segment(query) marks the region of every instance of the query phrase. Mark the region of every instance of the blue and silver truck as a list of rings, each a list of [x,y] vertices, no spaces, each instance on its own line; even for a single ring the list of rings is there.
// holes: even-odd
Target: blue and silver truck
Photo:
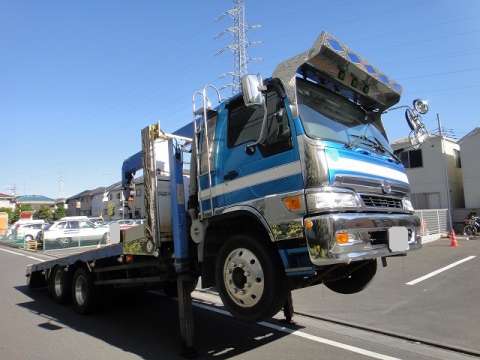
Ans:
[[[283,307],[294,289],[321,284],[338,293],[351,294],[363,290],[374,277],[380,259],[385,266],[388,257],[404,256],[407,252],[421,247],[419,218],[415,216],[409,197],[410,189],[404,167],[391,149],[382,121],[382,115],[400,101],[401,86],[374,67],[330,34],[322,33],[310,49],[278,65],[270,78],[264,80],[254,74],[242,77],[242,92],[225,100],[213,86],[207,86],[193,95],[193,121],[172,134],[164,132],[157,123],[142,130],[142,150],[125,161],[121,170],[126,199],[131,196],[136,172],[143,168],[146,223],[123,231],[118,242],[101,248],[29,266],[27,276],[32,287],[48,284],[52,298],[60,302],[73,301],[75,309],[82,313],[91,312],[98,287],[137,286],[161,287],[168,293],[188,294],[199,277],[203,288],[215,287],[227,309],[237,318],[253,321],[271,317]],[[429,109],[425,101],[417,100],[406,111],[412,142],[420,142],[426,133],[420,116]],[[209,94],[217,97],[217,105],[211,106]],[[190,280],[189,287],[178,279]]]

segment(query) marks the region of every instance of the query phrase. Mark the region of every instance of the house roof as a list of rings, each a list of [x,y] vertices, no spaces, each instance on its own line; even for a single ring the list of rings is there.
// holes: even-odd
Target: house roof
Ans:
[[[0,198],[4,198],[11,199],[15,197],[12,195],[7,194],[3,193],[0,193]]]
[[[51,204],[55,204],[55,200],[45,196],[41,195],[24,195],[20,196],[16,196],[16,202],[19,203],[31,204],[32,203]]]
[[[409,146],[410,145],[410,141],[409,137],[404,137],[395,140],[390,143],[390,144],[395,150],[402,147],[403,146],[407,145]],[[441,136],[437,134],[431,134],[425,139],[425,143],[426,142],[431,139],[439,138]],[[443,140],[444,140],[451,142],[456,143],[460,142],[455,139],[446,136],[442,136]]]
[[[476,136],[476,135],[480,134],[480,127],[477,127],[475,128],[464,136],[459,140],[459,143],[461,143],[465,140],[470,137]]]
[[[85,190],[75,195],[68,198],[67,197],[67,201],[73,200],[76,199],[81,198],[89,194],[90,190]]]

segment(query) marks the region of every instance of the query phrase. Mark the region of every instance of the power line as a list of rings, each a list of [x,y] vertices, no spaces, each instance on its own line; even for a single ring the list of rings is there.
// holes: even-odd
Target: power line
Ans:
[[[476,71],[480,70],[480,67],[472,67],[474,68],[470,68],[452,71],[443,72],[428,74],[413,76],[408,77],[398,78],[398,80],[403,80],[418,79],[431,77],[447,75],[467,72]]]

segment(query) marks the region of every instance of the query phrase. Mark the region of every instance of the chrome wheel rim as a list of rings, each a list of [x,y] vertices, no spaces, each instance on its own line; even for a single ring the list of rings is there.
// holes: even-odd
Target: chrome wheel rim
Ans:
[[[79,276],[76,280],[75,287],[75,298],[78,305],[82,306],[85,304],[87,288],[87,281],[83,276]]]
[[[229,253],[224,264],[223,274],[225,287],[230,298],[239,306],[245,308],[250,308],[256,305],[260,300],[264,291],[264,274],[262,266],[260,262],[253,252],[244,248],[237,248]]]
[[[62,296],[63,292],[62,281],[62,270],[58,269],[55,271],[54,280],[54,288],[55,294],[58,298]]]

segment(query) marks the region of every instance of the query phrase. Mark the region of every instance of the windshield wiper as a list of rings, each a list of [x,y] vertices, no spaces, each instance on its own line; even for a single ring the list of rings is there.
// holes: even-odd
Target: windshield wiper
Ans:
[[[400,163],[401,161],[394,153],[389,150],[375,137],[372,139],[364,135],[359,135],[351,134],[349,135],[356,138],[359,140],[363,141],[372,147],[376,150],[389,154],[397,163]],[[348,144],[347,144],[349,148],[352,148],[356,142],[352,142]]]

